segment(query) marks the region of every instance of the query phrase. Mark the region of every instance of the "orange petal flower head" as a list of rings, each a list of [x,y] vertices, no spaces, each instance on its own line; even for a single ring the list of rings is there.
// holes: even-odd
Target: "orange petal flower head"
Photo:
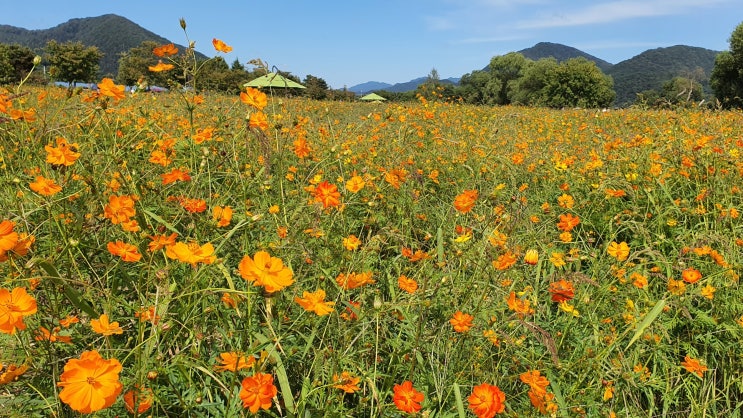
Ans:
[[[330,183],[326,181],[323,181],[315,187],[314,192],[314,197],[315,201],[322,204],[324,208],[334,207],[340,205],[340,193],[335,185]]]
[[[125,85],[116,85],[112,79],[108,78],[104,78],[101,83],[97,84],[100,94],[107,96],[112,97],[116,100],[119,100],[125,98]]]
[[[629,257],[630,249],[627,243],[623,241],[619,243],[612,241],[607,248],[607,253],[611,256],[617,259],[617,261],[624,261]]]
[[[0,332],[8,334],[14,334],[16,330],[24,330],[26,326],[23,321],[24,317],[37,313],[37,304],[35,299],[27,293],[25,288],[17,287],[10,291],[0,287]]]
[[[555,302],[564,302],[573,299],[574,295],[574,288],[572,283],[563,279],[556,282],[552,282],[549,286],[549,291],[551,295],[551,300]]]
[[[558,229],[565,232],[569,232],[576,226],[580,223],[580,218],[569,213],[565,214],[559,215],[559,221],[557,224]]]
[[[284,266],[283,261],[277,257],[273,257],[268,253],[264,251],[257,251],[253,258],[247,255],[243,257],[239,265],[239,271],[241,276],[250,283],[255,283],[256,285],[264,287],[267,292],[271,293],[282,290],[293,283],[293,273],[288,267]]]
[[[700,377],[703,377],[704,372],[705,372],[709,369],[704,365],[697,359],[693,358],[686,354],[684,361],[680,363],[682,367],[689,372],[695,374]]]
[[[87,414],[110,407],[115,402],[124,387],[119,380],[119,374],[122,369],[121,363],[115,358],[107,360],[102,358],[97,351],[87,351],[82,353],[80,359],[71,359],[64,365],[64,371],[60,376],[58,386],[63,388],[59,394],[60,400],[70,406],[73,410]]]
[[[129,412],[134,414],[136,410],[136,414],[141,414],[147,411],[151,407],[154,400],[154,395],[152,389],[144,387],[135,386],[134,388],[126,392],[123,396],[124,405]]]
[[[393,388],[393,401],[398,409],[403,412],[412,414],[420,411],[421,407],[420,403],[424,400],[424,394],[415,389],[411,381],[406,381],[399,385],[397,383]]]
[[[359,384],[360,378],[353,375],[347,371],[343,371],[340,376],[336,374],[333,375],[334,388],[342,390],[346,393],[352,394],[360,390]]]
[[[172,44],[168,44],[160,46],[159,46],[153,49],[153,53],[157,56],[162,58],[163,57],[174,55],[178,53],[178,49],[175,45],[171,43]]]
[[[682,280],[687,283],[691,284],[695,283],[701,279],[702,275],[700,271],[694,268],[686,268],[682,273]]]
[[[261,91],[255,88],[251,87],[247,87],[245,92],[241,92],[240,97],[241,101],[246,104],[251,106],[260,111],[267,105],[267,95]]]
[[[456,332],[461,333],[467,332],[473,326],[472,322],[474,318],[472,315],[458,311],[457,310],[449,321],[452,326]]]
[[[97,319],[93,319],[89,322],[94,332],[105,336],[109,336],[117,334],[123,334],[123,329],[120,327],[118,322],[109,322],[109,318],[107,314],[103,314]]]
[[[294,301],[307,311],[313,312],[319,316],[327,315],[334,311],[333,306],[335,302],[329,301],[325,301],[326,294],[324,290],[319,289],[314,292],[310,292],[304,291],[302,297],[295,297]]]
[[[128,262],[136,262],[140,260],[142,256],[139,252],[136,246],[120,241],[110,242],[106,245],[108,250],[112,255],[120,257],[123,261]]]
[[[247,357],[242,353],[233,351],[234,352],[225,352],[220,354],[219,364],[214,366],[214,369],[218,371],[237,371],[251,368],[255,363],[255,357],[251,356]]]
[[[227,53],[231,52],[233,48],[222,41],[216,38],[213,38],[212,42],[214,47],[216,51],[220,52]]]
[[[474,387],[472,393],[468,398],[469,407],[478,418],[492,418],[497,414],[504,412],[505,408],[505,402],[506,396],[498,387],[487,383],[483,383]]]
[[[76,143],[69,144],[64,137],[56,137],[56,146],[48,145],[44,146],[47,153],[46,162],[54,166],[70,166],[82,155],[78,152],[78,144]]]
[[[252,376],[246,377],[241,383],[241,388],[239,395],[243,403],[243,407],[249,409],[251,413],[255,414],[261,409],[269,410],[271,406],[273,397],[277,395],[277,389],[273,383],[273,376],[269,374],[258,373]]]
[[[35,181],[29,184],[30,189],[39,194],[43,196],[51,196],[61,191],[62,187],[57,184],[53,179],[49,179],[42,176],[36,176]]]
[[[168,71],[174,68],[174,64],[168,64],[161,62],[163,61],[158,61],[158,63],[154,66],[148,66],[148,70],[152,72],[161,72]]]
[[[477,190],[465,190],[460,194],[456,197],[453,204],[456,210],[462,213],[466,213],[471,211],[475,204],[479,194]]]

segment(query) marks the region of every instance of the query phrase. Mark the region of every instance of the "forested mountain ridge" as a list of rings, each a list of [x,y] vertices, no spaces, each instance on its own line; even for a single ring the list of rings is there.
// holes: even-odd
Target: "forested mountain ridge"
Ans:
[[[49,29],[32,30],[6,25],[0,25],[0,43],[9,44],[17,44],[31,48],[37,53],[41,53],[48,41],[54,40],[60,43],[71,41],[78,41],[87,46],[96,46],[104,55],[100,62],[100,74],[105,75],[115,75],[118,70],[118,62],[120,54],[140,45],[144,41],[153,41],[163,45],[172,42],[150,31],[123,17],[113,14],[107,14],[96,17],[73,19]],[[178,46],[181,51],[186,48],[183,46]]]

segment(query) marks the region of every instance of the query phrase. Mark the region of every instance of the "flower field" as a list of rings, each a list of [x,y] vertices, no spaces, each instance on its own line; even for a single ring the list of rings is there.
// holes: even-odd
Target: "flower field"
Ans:
[[[238,97],[179,92],[130,94],[107,79],[94,91],[26,87],[0,92],[0,364],[0,410],[13,416],[225,416],[426,416],[430,417],[557,416],[739,416],[743,407],[743,292],[739,279],[742,258],[743,113],[694,110],[553,110],[517,107],[477,107],[434,101],[382,104],[313,101],[247,89]]]

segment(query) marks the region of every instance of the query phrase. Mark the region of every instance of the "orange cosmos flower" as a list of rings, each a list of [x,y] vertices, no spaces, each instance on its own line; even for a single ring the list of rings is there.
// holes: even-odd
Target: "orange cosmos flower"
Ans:
[[[221,207],[216,205],[213,209],[213,217],[212,215],[213,220],[217,222],[217,227],[224,227],[229,225],[232,219],[233,211],[230,206]]]
[[[199,213],[203,212],[207,209],[207,205],[205,200],[196,198],[182,198],[179,203],[185,210],[191,213]]]
[[[549,386],[549,381],[545,376],[541,376],[541,372],[538,370],[531,370],[521,374],[519,377],[522,382],[528,385],[532,388],[542,391],[546,391],[547,386]]]
[[[355,376],[348,372],[343,371],[340,376],[333,374],[334,388],[342,390],[346,393],[352,394],[360,390],[359,384],[360,378]]]
[[[684,294],[686,289],[686,284],[681,280],[677,280],[669,278],[667,285],[667,290],[671,293],[675,295],[680,296]]]
[[[142,256],[139,252],[136,246],[120,241],[110,242],[106,245],[108,250],[112,255],[121,257],[122,260],[126,262],[135,262],[140,260]]]
[[[361,241],[354,235],[350,235],[347,237],[342,239],[342,243],[344,248],[349,251],[353,251],[357,250],[360,246],[361,245]]]
[[[99,334],[106,336],[116,335],[123,334],[123,329],[120,327],[118,322],[109,322],[109,318],[107,314],[103,314],[97,319],[93,319],[89,322],[93,331]]]
[[[133,196],[125,195],[120,196],[114,195],[110,195],[108,204],[104,208],[104,216],[109,219],[110,219],[113,224],[118,224],[128,222],[136,213],[134,206],[135,200]]]
[[[123,396],[124,405],[129,412],[134,414],[136,410],[137,415],[146,412],[151,407],[154,400],[154,395],[152,389],[135,385],[134,388],[126,392]]]
[[[530,302],[527,300],[522,300],[516,297],[516,293],[512,291],[507,299],[506,299],[509,309],[517,313],[520,317],[524,315],[528,315],[534,313],[534,309],[530,307]]]
[[[559,215],[559,221],[557,224],[558,229],[565,232],[569,232],[576,226],[581,222],[579,218],[569,213],[565,214]]]
[[[72,324],[79,323],[79,319],[77,316],[73,316],[69,315],[63,319],[60,320],[59,323],[62,327],[67,328],[69,328]]]
[[[201,144],[206,141],[208,141],[212,139],[214,135],[214,127],[208,127],[206,128],[199,128],[193,138],[194,142],[197,144]]]
[[[252,259],[248,254],[244,256],[239,265],[239,272],[242,278],[253,284],[264,287],[267,293],[271,293],[282,290],[293,283],[293,273],[289,268],[284,266],[283,261],[279,258],[270,256],[270,254],[264,251],[257,251]]]
[[[0,332],[8,334],[14,334],[16,330],[24,330],[26,326],[23,321],[24,317],[37,313],[37,304],[35,299],[27,293],[25,288],[17,287],[10,291],[0,287]]]
[[[309,144],[304,137],[300,137],[293,142],[293,151],[296,156],[301,159],[308,157],[310,155],[311,151]]]
[[[142,308],[135,312],[134,316],[139,319],[140,322],[146,322],[148,321],[155,325],[158,323],[161,318],[160,316],[156,314],[155,306],[151,306],[147,308]]]
[[[314,197],[315,201],[322,204],[324,208],[334,207],[340,205],[340,193],[335,185],[330,183],[326,181],[323,181],[315,187],[314,192]]]
[[[273,397],[277,395],[277,389],[273,383],[273,375],[261,373],[256,373],[255,375],[245,378],[241,383],[241,388],[239,395],[243,403],[243,407],[249,409],[251,413],[255,414],[261,409],[270,409]]]
[[[692,358],[688,355],[686,355],[684,360],[680,365],[689,372],[695,374],[701,378],[708,369],[705,365],[702,364],[699,360]]]
[[[148,161],[154,164],[163,166],[164,167],[168,166],[172,162],[172,158],[173,154],[172,153],[168,154],[161,150],[155,150],[151,152],[150,157]]]
[[[607,248],[607,253],[611,256],[615,258],[619,261],[625,261],[628,257],[630,249],[626,242],[622,241],[621,243],[617,243],[612,241]]]
[[[574,198],[570,195],[563,193],[562,195],[558,197],[557,201],[559,206],[566,209],[570,209],[574,207]]]
[[[152,72],[161,72],[168,71],[174,68],[174,64],[168,64],[161,62],[163,61],[158,61],[158,63],[154,66],[148,66],[148,70]]]
[[[258,111],[259,112],[254,112],[250,114],[249,119],[249,127],[254,128],[258,128],[265,131],[269,126],[267,117],[265,113]]]
[[[220,52],[227,53],[231,52],[233,48],[222,41],[218,39],[214,38],[213,38],[212,42],[214,47],[216,51]]]
[[[462,213],[466,213],[471,211],[475,204],[479,194],[477,190],[465,190],[456,197],[453,204],[456,210]]]
[[[549,287],[549,291],[551,295],[551,300],[555,302],[564,302],[573,299],[574,295],[574,288],[572,283],[564,279],[558,280],[560,281],[550,283]]]
[[[7,366],[7,368],[0,376],[0,385],[4,385],[14,381],[20,376],[26,372],[29,367],[26,365],[16,366],[11,364]],[[3,368],[0,364],[0,370]]]
[[[187,170],[178,169],[174,169],[168,173],[161,174],[162,184],[165,185],[173,183],[177,181],[182,181],[186,182],[192,180]]]
[[[365,183],[362,177],[357,175],[353,175],[346,183],[345,186],[346,190],[352,193],[357,193],[365,187]]]
[[[170,236],[160,235],[150,236],[151,241],[148,245],[148,251],[155,252],[167,247],[176,243],[177,234],[173,232]]]
[[[57,184],[53,179],[48,179],[42,176],[36,176],[35,181],[29,184],[29,187],[35,192],[43,196],[51,196],[61,191],[62,187]]]
[[[324,290],[319,289],[314,292],[310,292],[304,291],[302,297],[295,297],[294,301],[307,311],[313,312],[319,316],[327,315],[334,311],[333,306],[335,302],[330,301],[326,302],[325,300],[326,294]]]
[[[241,92],[240,96],[240,100],[244,103],[251,106],[260,111],[267,105],[267,95],[259,90],[255,88],[251,87],[247,87],[245,92]]]
[[[683,271],[681,275],[684,282],[691,284],[695,283],[701,279],[702,275],[700,271],[694,268],[688,268]]]
[[[517,255],[511,252],[512,251],[508,251],[504,254],[500,255],[497,259],[492,262],[494,268],[498,270],[506,270],[515,265],[518,259]]]
[[[252,356],[247,357],[241,352],[232,351],[234,352],[228,352],[220,353],[220,358],[218,361],[222,364],[214,365],[215,370],[224,372],[227,371],[231,371],[235,372],[244,369],[250,369],[255,363],[256,359]]]
[[[105,96],[113,97],[115,100],[119,100],[125,98],[125,85],[116,85],[112,79],[108,78],[105,78],[97,85],[99,89],[99,93]]]
[[[157,56],[162,58],[167,56],[174,55],[178,53],[178,50],[173,43],[169,44],[168,44],[156,47],[153,49],[153,53]]]
[[[15,223],[9,220],[3,220],[0,224],[0,254],[4,254],[5,252],[13,249],[17,244],[19,240],[19,234],[14,231]]]
[[[210,264],[216,260],[216,255],[214,255],[214,248],[211,243],[207,243],[201,246],[195,242],[189,242],[188,244],[181,242],[176,242],[175,244],[166,246],[165,248],[167,257],[186,263],[190,264],[195,267],[197,263]]]
[[[55,166],[70,166],[82,155],[77,151],[79,147],[77,143],[69,144],[64,137],[56,137],[56,146],[48,145],[44,146],[47,153],[46,162]]]
[[[21,233],[18,235],[18,239],[15,246],[6,252],[0,249],[0,262],[8,260],[8,254],[11,253],[21,257],[26,255],[35,241],[35,236],[25,233]]]
[[[400,275],[398,278],[398,286],[404,291],[411,294],[415,293],[418,288],[418,284],[415,280],[408,277],[404,275]]]
[[[506,396],[498,387],[487,383],[483,383],[474,387],[472,392],[468,399],[469,407],[478,418],[491,418],[500,413],[504,412],[505,408],[505,402]]]
[[[424,401],[424,394],[416,390],[413,386],[411,381],[404,381],[401,385],[395,384],[393,388],[393,401],[398,409],[399,410],[406,413],[415,413],[421,410],[420,402]]]
[[[363,286],[367,284],[372,284],[376,282],[372,278],[372,272],[366,272],[364,273],[357,273],[339,274],[336,278],[336,283],[342,288],[346,290],[351,290]]]
[[[94,350],[82,352],[80,359],[71,359],[64,365],[64,371],[60,376],[60,381],[57,385],[63,388],[59,394],[60,400],[68,405],[74,410],[86,414],[110,407],[122,391],[123,386],[119,380],[119,374],[122,368],[121,362],[114,358],[107,360],[102,358],[98,352]]]
[[[472,322],[474,318],[472,315],[457,311],[449,321],[452,326],[456,332],[461,333],[467,332],[473,326]]]
[[[60,342],[66,344],[72,344],[72,338],[68,335],[59,335],[60,327],[55,327],[50,331],[44,327],[39,327],[34,338],[37,341],[48,341],[52,343]]]

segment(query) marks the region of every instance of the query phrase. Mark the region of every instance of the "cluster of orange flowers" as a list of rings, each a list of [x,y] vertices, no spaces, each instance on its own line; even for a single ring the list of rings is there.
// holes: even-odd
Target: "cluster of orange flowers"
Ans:
[[[528,396],[533,406],[542,414],[555,414],[557,411],[557,405],[554,401],[555,394],[546,391],[547,386],[549,386],[549,382],[547,378],[541,375],[540,371],[536,370],[531,370],[520,374],[520,380],[529,386]]]

